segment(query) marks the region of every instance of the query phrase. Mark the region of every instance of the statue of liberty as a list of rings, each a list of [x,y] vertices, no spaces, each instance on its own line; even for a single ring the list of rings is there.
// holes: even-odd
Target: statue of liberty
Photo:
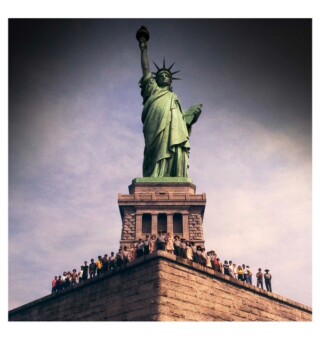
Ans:
[[[143,100],[143,105],[142,120],[145,143],[143,167],[143,177],[188,177],[189,159],[190,146],[189,137],[191,133],[191,127],[197,120],[201,113],[201,104],[192,106],[185,112],[183,111],[178,97],[172,90],[172,80],[179,79],[172,76],[180,71],[171,72],[174,63],[166,69],[164,58],[162,69],[155,64],[157,71],[151,73],[147,53],[147,42],[149,39],[149,32],[143,25],[137,32],[136,38],[139,42],[139,46],[141,51],[141,63],[143,75],[139,83]]]

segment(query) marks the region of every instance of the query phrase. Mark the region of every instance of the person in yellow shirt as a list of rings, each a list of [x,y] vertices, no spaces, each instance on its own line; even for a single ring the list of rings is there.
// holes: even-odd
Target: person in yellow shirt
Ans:
[[[237,269],[238,280],[244,281],[244,272],[243,268],[239,265]]]

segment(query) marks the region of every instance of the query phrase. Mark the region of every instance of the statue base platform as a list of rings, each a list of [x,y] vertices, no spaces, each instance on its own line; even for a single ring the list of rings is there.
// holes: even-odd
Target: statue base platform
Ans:
[[[190,178],[182,177],[144,177],[140,178],[136,178],[132,180],[132,183],[192,183],[192,181]]]
[[[174,193],[183,192],[193,194],[195,194],[196,186],[192,182],[191,178],[173,177],[164,177],[160,178],[152,177],[146,177],[144,178],[136,178],[132,180],[132,184],[129,187],[129,193],[132,194],[144,192],[153,193],[162,193],[161,189],[165,190],[163,193]]]

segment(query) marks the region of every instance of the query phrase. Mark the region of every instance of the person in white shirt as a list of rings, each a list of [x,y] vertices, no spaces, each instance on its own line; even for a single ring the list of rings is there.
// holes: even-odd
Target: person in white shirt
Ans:
[[[231,260],[229,262],[229,276],[235,278],[235,276],[234,269],[232,264],[233,264]]]
[[[271,284],[271,280],[272,278],[271,273],[269,273],[270,270],[269,269],[265,269],[265,271],[264,278],[267,291],[272,292]]]
[[[192,249],[189,241],[187,241],[186,244],[186,255],[187,259],[192,261],[193,259],[193,251]]]
[[[249,265],[246,266],[247,278],[246,276],[247,283],[252,285],[252,272]]]

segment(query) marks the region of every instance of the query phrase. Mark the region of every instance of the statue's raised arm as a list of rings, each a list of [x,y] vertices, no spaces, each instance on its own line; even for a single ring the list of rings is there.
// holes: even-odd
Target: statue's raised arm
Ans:
[[[136,37],[139,42],[139,46],[141,51],[141,65],[143,75],[139,83],[144,106],[142,114],[143,129],[145,141],[143,168],[143,177],[179,177],[188,178],[190,144],[189,139],[191,131],[191,127],[198,119],[201,113],[201,104],[190,107],[186,112],[183,112],[180,102],[176,94],[172,90],[172,81],[179,78],[172,77],[179,71],[171,71],[174,64],[167,68],[166,67],[164,58],[162,68],[155,64],[157,71],[150,73],[149,64],[147,53],[147,42],[149,39],[149,33],[146,27],[142,26],[137,32]]]
[[[149,33],[146,27],[145,26],[141,26],[141,27],[137,32],[136,37],[139,42],[139,46],[141,51],[141,64],[143,76],[146,77],[149,72],[150,72],[149,67],[149,63],[147,53],[147,42],[149,39]]]

